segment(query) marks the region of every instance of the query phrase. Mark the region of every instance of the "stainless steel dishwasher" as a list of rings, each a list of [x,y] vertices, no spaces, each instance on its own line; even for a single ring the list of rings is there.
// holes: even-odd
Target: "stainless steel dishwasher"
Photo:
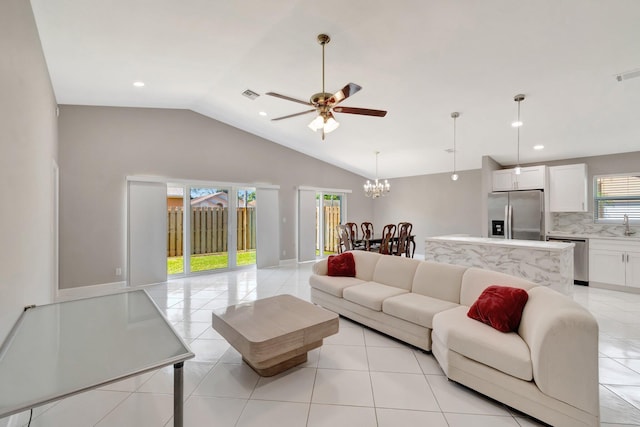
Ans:
[[[589,242],[587,238],[572,238],[552,236],[547,236],[547,241],[554,241],[559,242],[574,243],[574,284],[588,286],[589,280],[589,248],[588,250]]]

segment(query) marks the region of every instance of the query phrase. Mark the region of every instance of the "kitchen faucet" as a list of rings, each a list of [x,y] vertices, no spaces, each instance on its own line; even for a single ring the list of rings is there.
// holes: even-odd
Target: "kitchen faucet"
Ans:
[[[631,231],[630,229],[629,218],[627,214],[624,214],[623,219],[623,224],[625,227],[624,235],[626,236],[630,236],[633,234],[635,234],[635,231]]]

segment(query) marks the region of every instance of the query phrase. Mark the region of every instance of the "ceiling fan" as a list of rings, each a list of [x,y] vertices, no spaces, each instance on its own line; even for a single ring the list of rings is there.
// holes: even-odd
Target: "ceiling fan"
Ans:
[[[322,92],[312,95],[309,102],[272,92],[268,92],[265,94],[275,97],[313,107],[313,108],[305,111],[272,119],[272,121],[277,121],[310,113],[315,112],[319,115],[308,125],[313,131],[322,130],[322,139],[324,140],[325,133],[333,132],[340,124],[335,120],[333,113],[343,113],[383,117],[387,114],[387,111],[352,107],[346,107],[337,105],[363,88],[355,83],[350,83],[334,94],[325,92],[325,60],[324,51],[325,45],[329,43],[330,37],[325,34],[321,34],[316,37],[318,42],[322,47]]]

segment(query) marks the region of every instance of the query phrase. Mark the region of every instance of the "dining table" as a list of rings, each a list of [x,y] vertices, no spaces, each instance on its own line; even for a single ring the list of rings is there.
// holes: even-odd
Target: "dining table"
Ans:
[[[383,240],[383,235],[375,236],[368,239],[364,238],[355,240],[354,243],[354,247],[363,250],[369,250],[376,245],[380,245]],[[415,243],[415,235],[408,235],[408,243],[406,246],[404,254],[407,257],[413,258],[415,253],[416,244]],[[397,245],[399,238],[398,236],[395,236],[391,239],[394,245]]]

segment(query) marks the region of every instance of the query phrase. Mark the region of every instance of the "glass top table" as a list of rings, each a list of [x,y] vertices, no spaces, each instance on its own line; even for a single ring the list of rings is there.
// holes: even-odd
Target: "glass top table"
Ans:
[[[26,308],[0,348],[0,419],[7,416],[116,381],[173,364],[174,368],[174,426],[182,426],[183,382],[183,362],[195,356],[188,346],[174,330],[148,295],[143,289],[127,292]]]

